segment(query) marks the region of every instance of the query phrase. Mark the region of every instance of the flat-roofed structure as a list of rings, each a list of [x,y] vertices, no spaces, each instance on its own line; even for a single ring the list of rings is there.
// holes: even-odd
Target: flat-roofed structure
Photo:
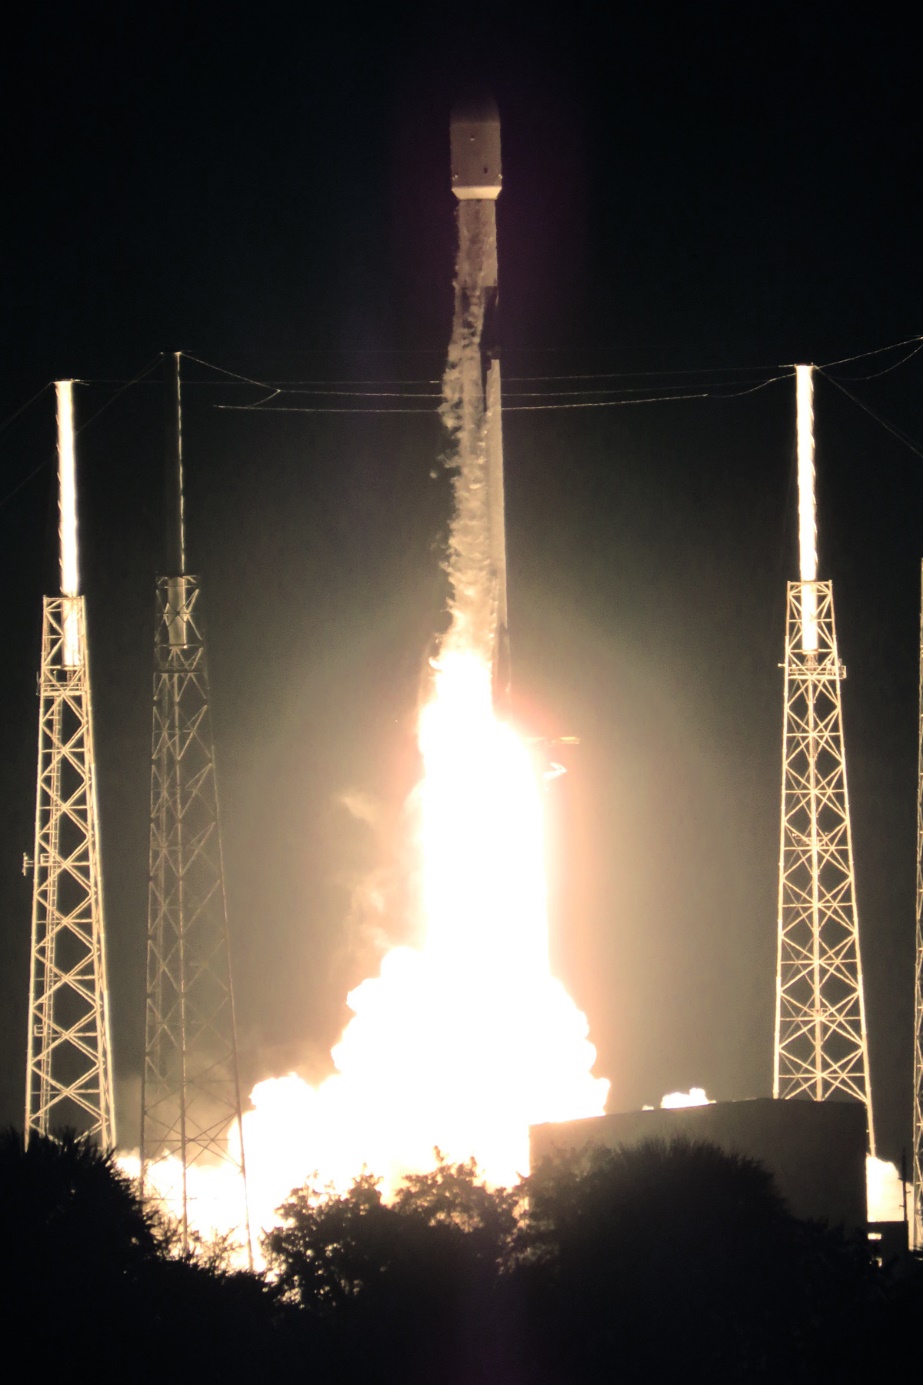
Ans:
[[[530,1131],[531,1167],[556,1152],[579,1160],[589,1149],[636,1145],[647,1140],[671,1140],[680,1136],[694,1142],[707,1141],[724,1150],[754,1158],[769,1169],[791,1212],[800,1219],[823,1221],[848,1231],[866,1228],[866,1111],[858,1102],[840,1101],[777,1100],[766,1098],[699,1106],[620,1113],[562,1123],[533,1126]]]

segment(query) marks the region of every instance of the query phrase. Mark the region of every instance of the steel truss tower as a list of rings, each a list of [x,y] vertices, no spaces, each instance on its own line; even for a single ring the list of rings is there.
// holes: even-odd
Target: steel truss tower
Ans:
[[[157,579],[153,717],[149,907],[148,923],[145,1062],[142,1089],[141,1185],[144,1197],[164,1199],[181,1224],[186,1249],[194,1231],[236,1229],[249,1253],[250,1245],[234,1006],[208,678],[199,579],[186,573],[183,515],[179,355],[171,356],[173,387],[168,435],[168,501],[172,575]]]
[[[911,1232],[912,1249],[923,1250],[923,567],[921,567],[921,596],[918,770],[916,910],[914,1041],[913,1156],[912,1185],[913,1191],[913,1216]]]
[[[846,673],[837,653],[832,584],[816,579],[816,530],[814,513],[813,405],[810,367],[798,367],[799,480],[802,581],[788,584],[786,639],[781,833],[773,1093],[775,1097],[853,1098],[866,1105],[870,1152],[874,1154],[874,1135],[842,717],[841,685]]]
[[[39,698],[40,702],[34,856],[24,864],[33,871],[32,935],[24,1133],[26,1145],[34,1132],[44,1135],[67,1126],[95,1139],[107,1150],[116,1144],[95,767],[84,596],[79,595],[72,381],[56,384],[58,428],[61,596],[44,598]]]

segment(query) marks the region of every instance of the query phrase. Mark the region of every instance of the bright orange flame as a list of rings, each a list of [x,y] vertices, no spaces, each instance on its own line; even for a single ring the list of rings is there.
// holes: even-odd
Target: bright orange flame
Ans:
[[[603,1114],[609,1083],[591,1074],[596,1052],[587,1037],[587,1021],[549,969],[540,777],[522,740],[493,714],[490,667],[475,654],[448,649],[435,667],[433,697],[421,715],[419,737],[425,771],[419,794],[424,933],[421,948],[395,948],[383,958],[379,975],[365,980],[346,997],[353,1014],[332,1054],[336,1072],[314,1089],[293,1074],[257,1084],[243,1125],[253,1226],[267,1226],[289,1189],[315,1175],[342,1190],[366,1167],[391,1191],[405,1173],[432,1168],[435,1148],[452,1161],[475,1157],[484,1176],[494,1184],[509,1184],[528,1171],[530,1124]]]
[[[587,1021],[549,970],[540,782],[525,745],[492,708],[490,667],[477,655],[449,648],[435,667],[433,698],[421,714],[419,736],[425,771],[419,793],[424,935],[420,949],[398,948],[384,956],[379,976],[366,980],[347,997],[353,1015],[332,1055],[337,1072],[314,1090],[293,1076],[259,1084],[253,1094],[254,1110],[243,1118],[254,1219],[262,1222],[292,1184],[316,1170],[321,1179],[342,1188],[365,1166],[393,1187],[403,1174],[432,1167],[435,1147],[451,1160],[475,1157],[488,1180],[506,1184],[528,1170],[529,1124],[602,1114],[609,1083],[590,1074],[596,1052],[587,1039]]]
[[[479,989],[492,984],[502,992],[516,991],[547,971],[547,936],[541,803],[528,751],[509,725],[499,721],[493,713],[490,669],[473,654],[448,653],[436,668],[435,697],[423,711],[419,733],[426,774],[422,786],[422,852],[427,952],[434,962],[457,976],[457,986]]]

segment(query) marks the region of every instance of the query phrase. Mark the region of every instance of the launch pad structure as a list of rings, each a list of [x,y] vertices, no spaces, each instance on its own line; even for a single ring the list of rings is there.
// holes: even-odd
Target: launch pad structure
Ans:
[[[785,653],[785,680],[773,1092],[775,1098],[854,1099],[866,1107],[869,1153],[875,1153],[867,1038],[842,717],[841,686],[847,672],[838,657],[831,581],[817,581],[812,366],[797,366],[800,581],[788,583]]]
[[[856,1102],[777,1101],[766,1097],[675,1108],[648,1109],[534,1126],[530,1128],[530,1149],[533,1168],[541,1159],[557,1156],[577,1168],[585,1167],[594,1150],[633,1147],[652,1141],[708,1142],[730,1153],[759,1161],[772,1173],[777,1188],[795,1217],[841,1227],[850,1234],[866,1229],[865,1115]]]
[[[216,1189],[215,1172],[221,1172],[222,1221],[235,1225],[247,1253],[251,1253],[234,1003],[229,949],[226,895],[200,581],[186,567],[180,380],[180,355],[168,357],[169,376],[166,475],[168,574],[157,579],[151,778],[151,823],[144,1070],[142,1082],[141,1194],[149,1200],[163,1199],[179,1219],[184,1249],[188,1249],[195,1229],[219,1224],[206,1202]]]
[[[47,1135],[66,1127],[95,1140],[106,1151],[116,1142],[96,779],[85,604],[79,582],[72,380],[56,382],[61,595],[44,599],[41,661],[38,689],[40,703],[34,852],[24,863],[24,871],[32,868],[33,886],[24,1135],[27,1147],[32,1134]]]

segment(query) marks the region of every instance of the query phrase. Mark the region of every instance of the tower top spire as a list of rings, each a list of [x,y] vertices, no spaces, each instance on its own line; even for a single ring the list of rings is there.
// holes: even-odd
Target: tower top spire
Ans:
[[[165,478],[165,526],[167,571],[170,576],[186,575],[183,456],[182,441],[181,377],[181,352],[171,352],[164,357],[166,380]]]
[[[60,575],[61,594],[67,598],[79,595],[79,579],[76,492],[75,440],[73,414],[72,379],[56,381],[58,473],[59,501]]]

